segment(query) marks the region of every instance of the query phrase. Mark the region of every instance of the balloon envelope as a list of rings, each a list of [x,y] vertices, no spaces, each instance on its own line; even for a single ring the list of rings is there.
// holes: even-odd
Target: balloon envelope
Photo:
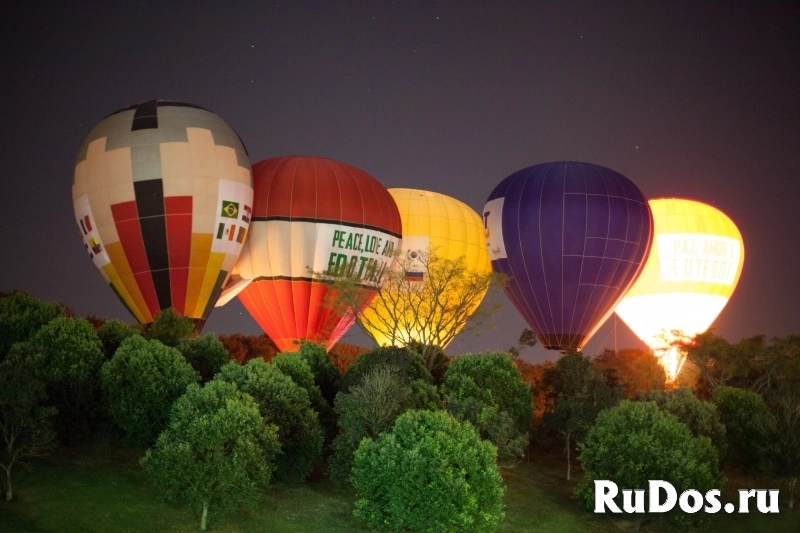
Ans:
[[[510,276],[505,291],[545,347],[562,351],[579,350],[609,315],[638,275],[649,250],[652,232],[652,217],[645,196],[628,178],[610,169],[588,163],[558,162],[536,165],[516,172],[501,182],[490,194],[483,213],[489,255],[494,270]]]
[[[94,127],[82,145],[76,159],[72,194],[77,224],[90,258],[122,302],[141,324],[150,323],[160,310],[171,307],[202,326],[241,250],[249,225],[248,212],[252,203],[252,182],[247,152],[236,132],[215,114],[191,104],[163,101],[150,101],[112,113]]]
[[[237,295],[258,323],[282,351],[296,351],[299,347],[297,341],[307,339],[331,348],[356,319],[351,313],[340,313],[325,305],[331,286],[315,278],[315,273],[345,273],[359,279],[369,299],[385,271],[392,266],[401,231],[400,217],[393,199],[382,185],[366,172],[346,164],[320,157],[292,156],[268,159],[253,166],[255,196],[251,234],[236,269],[236,277],[251,281]]]
[[[397,205],[402,222],[402,236],[400,260],[413,260],[407,265],[407,276],[417,275],[411,283],[424,283],[424,265],[418,265],[419,272],[414,271],[413,257],[433,251],[437,257],[448,260],[456,260],[462,257],[468,270],[484,273],[491,272],[481,217],[467,205],[457,199],[438,193],[414,189],[396,188],[388,190]],[[422,309],[398,309],[396,304],[392,309],[386,309],[386,304],[376,300],[362,313],[359,320],[378,345],[406,345],[409,341],[425,342],[437,337],[426,329],[427,322]],[[409,300],[401,298],[388,298],[398,304],[409,304]],[[451,290],[442,299],[458,297],[457,291]],[[478,308],[476,304],[471,312]],[[397,319],[401,314],[405,318]]]
[[[650,200],[650,205],[654,219],[654,243],[648,259],[640,276],[616,308],[617,315],[633,330],[635,334],[658,353],[666,350],[666,343],[673,330],[679,330],[687,337],[692,337],[708,329],[727,303],[740,278],[744,257],[743,240],[738,229],[729,217],[714,207],[694,200],[669,198]],[[670,377],[674,379],[680,368],[680,359],[662,360]]]

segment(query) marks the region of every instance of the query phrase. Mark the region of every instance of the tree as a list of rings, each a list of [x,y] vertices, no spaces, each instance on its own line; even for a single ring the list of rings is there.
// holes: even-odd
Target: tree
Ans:
[[[721,420],[725,427],[730,447],[728,457],[730,463],[739,465],[745,470],[751,472],[763,472],[767,470],[765,452],[763,444],[769,437],[768,425],[769,415],[769,410],[762,397],[753,392],[737,388],[725,386],[719,386],[714,391],[713,402],[716,406]]]
[[[726,434],[725,427],[721,421],[716,407],[713,403],[701,401],[687,388],[680,388],[668,392],[660,391],[652,391],[641,393],[636,397],[638,401],[653,401],[663,410],[675,416],[688,427],[695,437],[703,436],[708,437],[717,451],[718,455],[721,460],[725,457],[727,449]]]
[[[237,333],[229,335],[220,335],[219,339],[225,348],[230,359],[237,362],[242,366],[252,359],[259,358],[269,363],[278,351],[277,347],[274,343],[267,335],[253,336],[248,336]]]
[[[359,383],[361,379],[375,368],[381,366],[386,366],[394,368],[400,377],[407,383],[420,379],[430,383],[433,379],[420,356],[407,348],[393,347],[376,348],[359,356],[353,363],[349,365],[346,372],[342,377],[340,384],[341,391],[347,392],[354,385]]]
[[[459,419],[471,422],[479,431],[482,437],[492,441],[497,448],[501,467],[513,467],[524,454],[528,441],[528,431],[531,421],[531,388],[521,377],[509,354],[504,352],[489,352],[484,354],[467,354],[455,359],[447,370],[442,388],[448,412]]]
[[[174,308],[170,307],[159,312],[156,316],[153,322],[144,327],[145,337],[150,340],[158,340],[167,346],[174,347],[178,346],[180,340],[190,337],[196,333],[194,322],[189,318],[181,316]]]
[[[117,349],[126,338],[136,335],[140,335],[141,331],[139,327],[131,325],[121,320],[115,319],[111,319],[106,321],[97,331],[102,343],[105,357],[108,361],[112,358]]]
[[[141,463],[147,473],[170,500],[180,500],[202,511],[201,529],[206,530],[209,509],[221,513],[233,510],[243,503],[257,502],[268,485],[274,468],[273,461],[280,449],[276,427],[263,419],[253,398],[239,391],[234,384],[217,381],[212,381],[202,388],[195,384],[190,385],[183,396],[176,401],[171,412],[169,425],[159,436],[154,446],[148,450]]]
[[[531,364],[519,358],[515,358],[514,363],[519,370],[522,380],[530,385],[532,390],[532,423],[535,425],[540,424],[543,416],[549,405],[552,392],[545,384],[544,379],[545,370],[555,364],[551,361],[547,361],[537,364]]]
[[[212,334],[207,335],[194,339],[181,339],[176,347],[189,364],[198,372],[203,383],[209,382],[229,360],[228,354],[223,344]]]
[[[301,341],[299,350],[297,353],[308,365],[313,375],[314,382],[329,405],[333,405],[334,399],[338,391],[341,374],[339,370],[328,355],[322,346],[306,341]]]
[[[496,450],[492,444],[482,440],[471,424],[458,421],[446,412],[410,411],[398,417],[392,430],[375,439],[364,439],[355,454],[352,478],[357,494],[355,515],[365,520],[373,527],[390,531],[437,532],[470,532],[495,530],[504,516],[502,499],[503,483],[496,464]]]
[[[335,399],[335,410],[338,415],[339,432],[333,443],[334,453],[330,462],[331,479],[339,485],[345,485],[349,480],[353,462],[353,455],[359,444],[366,437],[377,438],[381,433],[390,429],[399,415],[410,409],[419,408],[435,409],[440,407],[430,399],[433,394],[438,400],[438,394],[431,384],[422,380],[416,380],[410,384],[394,367],[376,366],[348,391],[340,393]]]
[[[514,359],[518,358],[522,350],[526,347],[534,347],[538,342],[536,335],[531,329],[525,328],[520,335],[517,344],[509,348],[508,352]]]
[[[56,429],[60,436],[74,436],[88,432],[90,423],[96,412],[96,401],[99,384],[99,372],[104,360],[101,341],[91,324],[87,320],[62,317],[57,317],[38,330],[31,342],[29,352],[17,354],[19,364],[30,364],[36,375],[45,383],[47,395],[53,405],[57,408]]]
[[[332,407],[323,397],[315,381],[315,377],[306,359],[298,353],[277,354],[272,362],[283,374],[289,377],[299,386],[307,392],[312,409],[314,409],[325,432],[325,441],[323,446],[327,449],[336,434],[336,416]]]
[[[64,315],[63,309],[57,304],[52,302],[44,302],[21,292],[13,292],[0,299],[0,361],[2,361],[14,343],[30,340],[40,328],[55,318]]]
[[[772,473],[784,480],[789,488],[789,508],[794,509],[794,490],[800,475],[800,384],[785,384],[774,391],[766,398],[770,413],[767,422],[769,437],[764,442]]]
[[[335,290],[329,292],[331,299],[325,304],[338,313],[359,316],[360,323],[379,347],[388,339],[388,346],[405,346],[415,340],[421,348],[421,355],[430,371],[436,360],[437,349],[443,349],[460,332],[476,332],[491,325],[490,318],[501,308],[500,304],[479,306],[488,291],[501,287],[505,280],[499,273],[475,271],[467,267],[464,256],[454,260],[439,256],[434,249],[419,254],[417,258],[397,259],[395,267],[385,273],[381,285],[377,288],[363,289],[360,280],[345,272],[329,272],[316,274],[317,279],[333,284]],[[368,293],[375,290],[375,296],[370,299]]]
[[[282,451],[277,458],[275,475],[276,479],[287,481],[302,481],[309,475],[316,461],[321,457],[324,435],[316,412],[312,409],[307,392],[290,378],[281,372],[279,368],[260,359],[251,359],[244,367],[232,362],[225,365],[212,381],[223,381],[235,384],[242,391],[252,396],[259,407],[261,414],[268,423],[275,424],[278,428],[278,436]]]
[[[332,361],[339,371],[342,373],[346,372],[347,368],[361,355],[369,351],[367,348],[346,343],[338,342],[330,349],[329,354]]]
[[[648,489],[650,480],[663,480],[671,483],[679,494],[690,489],[698,490],[702,494],[713,488],[719,488],[724,480],[718,468],[719,459],[708,437],[694,437],[688,428],[674,416],[661,410],[654,402],[632,402],[624,399],[618,406],[601,412],[597,417],[596,424],[589,430],[585,443],[581,444],[580,458],[586,475],[576,490],[576,495],[590,511],[594,509],[595,491],[594,480],[613,480],[620,489]],[[695,520],[701,522],[703,513],[691,515],[677,509],[667,514],[633,514],[639,521],[646,516],[655,520],[665,520],[685,525]],[[621,508],[621,495],[615,500]]]
[[[594,423],[598,415],[601,411],[617,404],[622,396],[620,388],[608,385],[604,375],[596,370],[591,360],[578,352],[572,352],[561,357],[555,365],[545,370],[544,379],[553,396],[550,409],[544,413],[543,420],[546,425],[558,431],[565,436],[565,452],[567,463],[566,479],[571,480],[571,463],[572,439],[580,440]]]
[[[12,468],[18,464],[28,466],[26,460],[45,456],[54,445],[55,433],[52,427],[51,419],[56,413],[56,409],[47,405],[47,398],[44,385],[27,366],[14,364],[7,361],[0,364],[0,430],[3,440],[0,446],[0,467],[5,471],[6,482],[5,501],[11,501],[13,496],[12,485]]]
[[[199,381],[200,376],[186,361],[178,350],[166,346],[155,340],[148,341],[137,335],[124,340],[111,360],[106,362],[101,369],[101,384],[107,398],[109,413],[116,424],[126,432],[127,437],[136,443],[150,445],[167,425],[172,404],[184,394],[188,385]]]
[[[652,391],[664,391],[667,378],[664,368],[650,350],[636,349],[622,349],[618,351],[606,349],[594,359],[594,366],[602,372],[616,372],[623,389],[626,398],[631,399],[639,392]]]

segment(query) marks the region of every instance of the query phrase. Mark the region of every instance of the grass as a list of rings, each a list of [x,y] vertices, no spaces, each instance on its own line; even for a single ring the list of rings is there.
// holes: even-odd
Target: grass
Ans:
[[[199,531],[199,512],[182,505],[163,503],[138,466],[138,452],[108,449],[77,452],[62,451],[57,458],[36,464],[32,473],[21,471],[17,474],[16,500],[10,503],[0,502],[0,533],[60,533],[83,532],[178,533]],[[608,533],[629,529],[630,522],[611,516],[596,516],[583,510],[571,496],[577,481],[565,482],[563,460],[558,453],[540,455],[504,474],[506,485],[506,518],[499,528],[499,532]],[[283,532],[317,532],[336,533],[369,531],[365,524],[352,516],[353,492],[335,489],[327,480],[296,486],[277,485],[270,489],[257,509],[223,517],[211,516],[209,530],[216,533]],[[800,512],[789,513],[783,497],[780,515],[718,515],[703,531],[786,533],[800,533]],[[728,489],[723,494],[723,501],[733,501],[737,488],[778,487],[773,480],[756,480],[737,476],[731,478]],[[646,527],[647,531],[662,532],[670,529]],[[580,471],[573,477],[580,479]]]

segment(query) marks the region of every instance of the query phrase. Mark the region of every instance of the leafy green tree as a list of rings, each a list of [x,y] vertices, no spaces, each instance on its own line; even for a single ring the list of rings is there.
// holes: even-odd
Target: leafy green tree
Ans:
[[[638,401],[653,401],[662,409],[675,416],[688,427],[695,437],[702,436],[708,437],[717,451],[719,458],[724,459],[727,449],[725,426],[721,422],[716,406],[712,403],[701,401],[687,388],[679,388],[668,392],[658,391],[652,391],[641,393],[636,397]]]
[[[750,472],[763,472],[767,470],[765,452],[763,444],[768,438],[769,409],[761,396],[753,392],[737,388],[725,386],[719,386],[714,391],[713,402],[716,406],[721,420],[725,427],[729,448],[728,460]]]
[[[181,316],[175,309],[170,307],[159,312],[152,323],[148,324],[145,328],[145,337],[150,340],[158,340],[164,344],[171,347],[177,347],[180,341],[195,334],[195,324],[191,319]]]
[[[62,317],[57,317],[38,330],[31,341],[32,351],[18,356],[33,367],[35,374],[45,383],[48,398],[58,411],[55,424],[58,434],[63,437],[74,437],[87,433],[96,414],[96,400],[99,387],[99,372],[104,360],[101,341],[91,324],[87,320]]]
[[[367,521],[374,528],[392,531],[433,532],[469,532],[494,531],[504,516],[502,498],[504,492],[503,483],[496,464],[496,450],[492,444],[482,440],[471,424],[459,421],[446,412],[410,411],[398,417],[391,432],[386,432],[376,439],[364,439],[356,452],[352,476],[357,495],[355,515]]]
[[[102,342],[104,354],[107,360],[112,358],[117,349],[125,339],[132,336],[141,334],[140,328],[117,319],[111,319],[106,321],[98,330],[98,334]]]
[[[276,479],[287,481],[302,481],[309,475],[314,465],[321,457],[324,435],[317,413],[312,408],[307,392],[276,366],[259,359],[252,359],[244,367],[232,362],[225,365],[212,381],[224,381],[236,384],[241,391],[251,395],[259,407],[261,414],[267,422],[277,426],[282,452],[277,458],[275,475]]]
[[[309,366],[314,377],[314,382],[319,388],[322,395],[331,407],[338,390],[341,374],[323,347],[317,344],[306,341],[301,341],[299,350],[297,353]]]
[[[391,428],[398,416],[410,409],[434,409],[439,408],[432,396],[438,397],[435,388],[424,380],[417,380],[408,384],[403,376],[393,367],[376,366],[347,392],[340,393],[335,399],[335,410],[338,415],[339,432],[333,443],[334,453],[330,461],[331,479],[339,485],[345,485],[349,480],[353,462],[353,455],[359,444],[365,437],[376,438],[383,432]]]
[[[17,365],[10,361],[0,363],[0,431],[2,438],[0,445],[0,467],[6,474],[6,482],[5,501],[11,501],[13,496],[12,485],[12,468],[17,465],[29,466],[26,460],[45,456],[54,447],[55,435],[51,421],[56,412],[55,408],[48,406],[44,385],[26,365]]]
[[[479,430],[482,437],[491,440],[497,448],[501,466],[508,467],[515,465],[523,455],[528,442],[528,430],[531,422],[532,396],[530,385],[524,382],[518,369],[507,352],[489,352],[484,354],[467,354],[454,360],[446,372],[442,389],[448,411],[458,419],[469,421]]]
[[[346,392],[354,385],[359,383],[362,378],[378,366],[386,366],[394,368],[398,375],[408,383],[420,379],[432,383],[432,376],[428,371],[422,358],[416,353],[406,348],[389,346],[376,348],[359,356],[348,368],[341,381],[341,390]]]
[[[297,353],[280,353],[273,359],[272,364],[278,367],[283,374],[288,376],[299,386],[307,392],[311,406],[317,413],[325,434],[323,447],[326,451],[332,442],[337,430],[336,423],[336,415],[332,407],[323,397],[315,381],[315,377],[306,359]]]
[[[188,385],[199,381],[199,375],[186,361],[179,351],[154,340],[149,341],[137,335],[124,340],[111,360],[106,362],[101,369],[101,386],[106,395],[110,415],[116,424],[123,429],[130,440],[139,444],[150,445],[167,425],[172,404],[184,394]]]
[[[247,503],[257,503],[271,479],[274,458],[280,449],[276,426],[266,423],[252,397],[239,391],[234,384],[213,380],[202,388],[193,383],[173,406],[168,427],[159,436],[154,446],[148,450],[141,463],[145,470],[168,499],[182,501],[201,511],[201,530],[206,529],[209,510],[220,514],[232,511]]]
[[[561,357],[554,366],[548,368],[544,371],[543,380],[551,395],[550,408],[543,414],[543,421],[547,426],[560,432],[565,438],[565,453],[567,464],[566,480],[571,480],[571,465],[572,439],[581,440],[594,422],[600,412],[617,404],[623,396],[620,388],[610,386],[606,381],[606,375],[597,370],[589,358],[578,352],[572,352]]]
[[[425,353],[431,359],[432,363],[429,371],[433,379],[433,383],[439,387],[444,381],[444,376],[452,361],[451,357],[447,356],[442,348],[437,346],[429,347],[415,341],[411,341],[405,346],[411,351],[416,353],[425,359]]]
[[[789,508],[794,509],[794,490],[800,475],[800,384],[784,384],[767,395],[767,403],[770,412],[767,423],[768,431],[768,437],[763,443],[772,473],[786,482],[789,490]]]
[[[2,361],[14,343],[30,340],[40,328],[57,317],[64,316],[63,310],[58,304],[51,302],[44,302],[21,292],[14,292],[0,299],[0,361]]]
[[[183,355],[188,362],[199,374],[203,383],[210,381],[229,360],[228,354],[223,344],[211,333],[196,339],[181,339],[176,347]]]
[[[593,510],[595,495],[594,480],[613,480],[620,489],[620,494],[615,501],[622,508],[621,489],[648,489],[650,480],[663,480],[671,483],[679,494],[694,488],[702,493],[721,486],[723,478],[718,468],[719,461],[716,451],[707,437],[694,437],[688,427],[680,422],[676,417],[662,410],[654,402],[633,402],[624,399],[618,406],[601,412],[597,417],[596,424],[589,430],[585,443],[580,445],[581,451],[580,458],[586,475],[576,490],[576,495],[589,510]],[[696,515],[687,514],[677,509],[667,514],[630,515],[640,521],[646,516],[655,520],[664,520],[683,525],[702,520],[704,512]]]

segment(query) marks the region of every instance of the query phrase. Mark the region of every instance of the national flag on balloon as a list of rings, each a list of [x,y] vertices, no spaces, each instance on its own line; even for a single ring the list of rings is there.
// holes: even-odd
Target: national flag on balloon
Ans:
[[[238,218],[239,212],[239,203],[237,202],[222,200],[222,207],[221,216],[227,218]]]

